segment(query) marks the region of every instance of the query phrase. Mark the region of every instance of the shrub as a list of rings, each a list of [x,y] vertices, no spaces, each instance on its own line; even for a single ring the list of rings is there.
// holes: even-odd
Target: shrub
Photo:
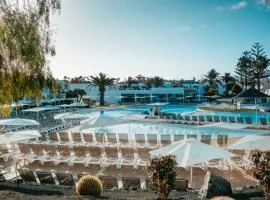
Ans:
[[[206,95],[211,96],[217,94],[217,92],[216,88],[212,87],[209,87],[206,91]]]
[[[242,90],[241,86],[237,85],[239,84],[234,84],[231,89],[234,94],[237,94],[241,92]]]
[[[84,175],[86,176],[81,177],[77,185],[76,190],[80,195],[87,195],[100,196],[101,192],[103,191],[103,187],[101,182],[97,177],[89,175]]]
[[[256,151],[251,157],[252,160],[254,164],[254,166],[252,170],[253,174],[254,177],[259,180],[261,185],[264,186],[265,192],[270,192],[270,152],[264,152]]]
[[[211,200],[235,200],[233,198],[225,196],[221,196],[217,197],[211,198]]]
[[[174,185],[176,177],[176,168],[177,162],[176,164],[175,156],[169,155],[165,155],[167,156],[157,157],[151,160],[150,165],[147,166],[147,170],[151,179],[152,184],[157,187],[159,196],[161,200],[167,199],[168,196],[170,191],[174,188]]]

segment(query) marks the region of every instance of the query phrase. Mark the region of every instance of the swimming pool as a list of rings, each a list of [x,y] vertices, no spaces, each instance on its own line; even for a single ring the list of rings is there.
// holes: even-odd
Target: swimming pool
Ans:
[[[194,104],[189,104],[173,105],[169,104],[161,107],[161,111],[164,112],[179,114],[179,113],[182,114],[196,111],[198,107]],[[138,113],[139,112],[149,111],[149,106],[139,106],[137,107],[128,107],[127,106],[126,111],[134,112]]]
[[[245,118],[246,117],[250,117],[253,124],[260,124],[260,118],[266,118],[269,123],[270,121],[270,113],[254,112],[228,112],[224,111],[203,111],[202,115],[226,116],[229,117],[241,117]],[[172,105],[168,104],[170,105],[162,106],[162,107],[161,111],[164,112],[168,113],[183,114],[196,115],[200,115],[200,112],[196,112],[198,111],[198,106],[194,104],[190,105],[191,104]],[[120,110],[111,110],[111,115],[115,116],[119,115],[119,112],[126,113],[135,113],[139,114],[149,110],[149,106],[139,106],[137,107],[127,107]]]
[[[247,117],[251,118],[252,123],[255,124],[260,124],[260,118],[266,118],[269,123],[270,121],[270,113],[265,112],[226,112],[226,108],[224,111],[203,111],[203,115],[225,116],[230,117],[241,117],[245,118]],[[161,112],[180,114],[187,114],[192,115],[194,112],[194,115],[200,115],[198,111],[198,106],[196,105],[185,104],[183,105],[170,105],[162,106]],[[136,113],[141,113],[145,111],[148,111],[149,107],[147,106],[141,106],[139,107],[132,107],[126,108],[126,111],[128,111]]]
[[[187,136],[188,135],[195,134],[199,136],[204,134],[208,134],[212,135],[212,138],[217,138],[218,135],[223,134],[227,135],[230,137],[240,137],[245,135],[256,134],[266,134],[270,132],[266,130],[242,129],[231,129],[212,127],[206,127],[190,125],[176,124],[162,123],[140,122],[131,122],[133,123],[110,126],[99,128],[91,128],[82,131],[87,132],[92,132],[96,133],[100,132],[111,133],[129,133],[134,136],[137,133],[141,133],[145,134],[149,133],[160,134],[172,134],[176,135],[179,134]],[[127,115],[137,114],[146,110],[143,108],[138,109],[136,108],[128,109],[124,109],[108,110],[104,111],[104,115],[116,117],[123,117]],[[87,114],[90,118],[96,117],[101,111],[94,111]],[[191,106],[187,108],[178,110],[186,113],[188,109],[192,110],[196,110],[196,106]],[[171,107],[167,109],[172,109]]]

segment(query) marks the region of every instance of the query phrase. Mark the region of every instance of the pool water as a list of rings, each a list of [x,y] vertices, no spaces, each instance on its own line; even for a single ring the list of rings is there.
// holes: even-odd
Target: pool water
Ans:
[[[162,106],[161,109],[162,112],[165,112],[179,114],[183,114],[196,111],[197,110],[197,106],[195,105],[185,104],[187,105],[170,105]],[[126,109],[127,111],[136,112],[136,113],[139,112],[149,111],[149,107],[147,106],[142,106],[138,107],[130,107]]]
[[[270,132],[266,130],[242,129],[231,129],[212,127],[206,127],[191,125],[176,124],[162,123],[138,122],[133,122],[129,124],[124,124],[104,127],[100,128],[91,128],[83,131],[86,132],[93,132],[98,133],[96,132],[115,133],[129,133],[134,136],[134,134],[139,133],[148,134],[146,133],[165,134],[181,134],[186,136],[190,134],[196,134],[199,136],[203,134],[211,134],[212,138],[216,138],[219,134],[225,134],[231,137],[238,137],[246,135],[255,134],[266,134]],[[148,109],[147,107],[141,107],[137,108],[130,108],[124,109],[108,110],[104,111],[104,115],[116,117],[123,117],[127,115],[139,114]],[[176,113],[181,113],[192,112],[196,111],[196,106],[178,106],[176,109],[176,106],[168,106],[162,111],[168,110],[168,112],[174,111]],[[87,114],[91,119],[98,115],[101,111],[94,111]],[[224,113],[220,113],[224,116]],[[243,113],[239,113],[240,116]],[[237,116],[234,112],[233,114]]]
[[[270,123],[270,113],[254,112],[229,112],[223,111],[225,112],[219,111],[204,111],[203,114],[204,115],[227,116],[228,118],[229,116],[236,117],[241,117],[245,118],[246,117],[250,117],[253,124],[260,124],[260,118],[266,118],[269,123]],[[185,105],[170,105],[162,106],[162,107],[161,111],[163,112],[179,114],[188,114],[192,115],[192,113],[195,113],[195,115],[199,115],[199,113],[195,111],[199,110],[198,109],[197,105],[183,104]],[[110,115],[114,116],[118,116],[124,113],[135,113],[139,114],[149,110],[149,106],[139,106],[137,107],[129,107],[119,110],[114,110],[106,111],[107,113],[110,112]]]

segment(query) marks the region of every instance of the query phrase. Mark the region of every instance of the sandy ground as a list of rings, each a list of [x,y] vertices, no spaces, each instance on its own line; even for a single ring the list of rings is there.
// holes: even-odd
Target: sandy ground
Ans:
[[[0,183],[0,199],[3,200],[49,200],[73,200],[96,199],[106,199],[110,200],[119,199],[123,200],[126,199],[130,199],[146,200],[157,199],[158,197],[156,190],[142,190],[138,191],[132,190],[109,190],[102,193],[101,197],[81,196],[77,195],[74,188],[68,188],[50,187],[27,185],[22,185],[18,188],[16,184]],[[258,189],[254,188],[250,188],[240,192],[234,192],[234,199],[239,200],[263,200],[264,198],[262,193]],[[198,199],[196,191],[181,192],[177,191],[171,191],[168,199],[186,199],[193,200]]]

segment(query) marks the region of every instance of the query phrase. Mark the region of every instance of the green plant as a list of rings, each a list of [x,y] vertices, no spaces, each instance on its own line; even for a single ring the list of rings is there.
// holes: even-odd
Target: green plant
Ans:
[[[11,106],[13,102],[18,106],[21,99],[25,97],[28,97],[36,101],[43,97],[44,89],[49,89],[49,91],[55,94],[57,93],[57,85],[56,81],[53,77],[47,61],[50,57],[55,55],[55,49],[52,41],[53,30],[51,30],[51,16],[56,12],[61,10],[61,0],[22,0],[18,1],[8,0],[0,0],[0,7],[1,12],[0,17],[0,83],[1,87],[0,92],[0,114],[5,115],[3,116],[9,115],[12,110]]]
[[[241,86],[237,85],[239,84],[234,84],[231,89],[234,94],[238,94],[238,93],[242,92],[242,90]]]
[[[100,196],[103,190],[103,187],[101,182],[97,177],[90,175],[86,175],[82,177],[81,177],[77,185],[76,190],[80,195],[87,195]]]
[[[208,96],[212,96],[216,94],[217,94],[217,90],[213,87],[209,87],[207,88],[206,89],[206,95]]]
[[[167,199],[168,196],[170,191],[174,188],[174,185],[176,177],[176,167],[177,163],[175,159],[175,156],[171,155],[165,155],[167,156],[157,157],[152,159],[150,163],[147,167],[147,173],[148,171],[150,177],[153,184],[153,185],[157,187],[160,199],[163,200]]]
[[[251,157],[252,160],[254,164],[254,166],[252,170],[253,172],[253,176],[257,179],[259,180],[261,185],[264,186],[265,192],[268,193],[270,192],[270,152],[264,152],[258,151],[254,153],[253,153]]]
[[[105,96],[106,87],[110,87],[117,88],[116,83],[120,80],[116,78],[111,78],[107,76],[107,75],[103,73],[99,73],[98,75],[87,77],[84,78],[89,81],[91,81],[90,82],[87,88],[90,89],[94,87],[94,88],[98,88],[98,89],[100,93],[100,106],[104,106],[105,104],[105,100],[104,102]]]

